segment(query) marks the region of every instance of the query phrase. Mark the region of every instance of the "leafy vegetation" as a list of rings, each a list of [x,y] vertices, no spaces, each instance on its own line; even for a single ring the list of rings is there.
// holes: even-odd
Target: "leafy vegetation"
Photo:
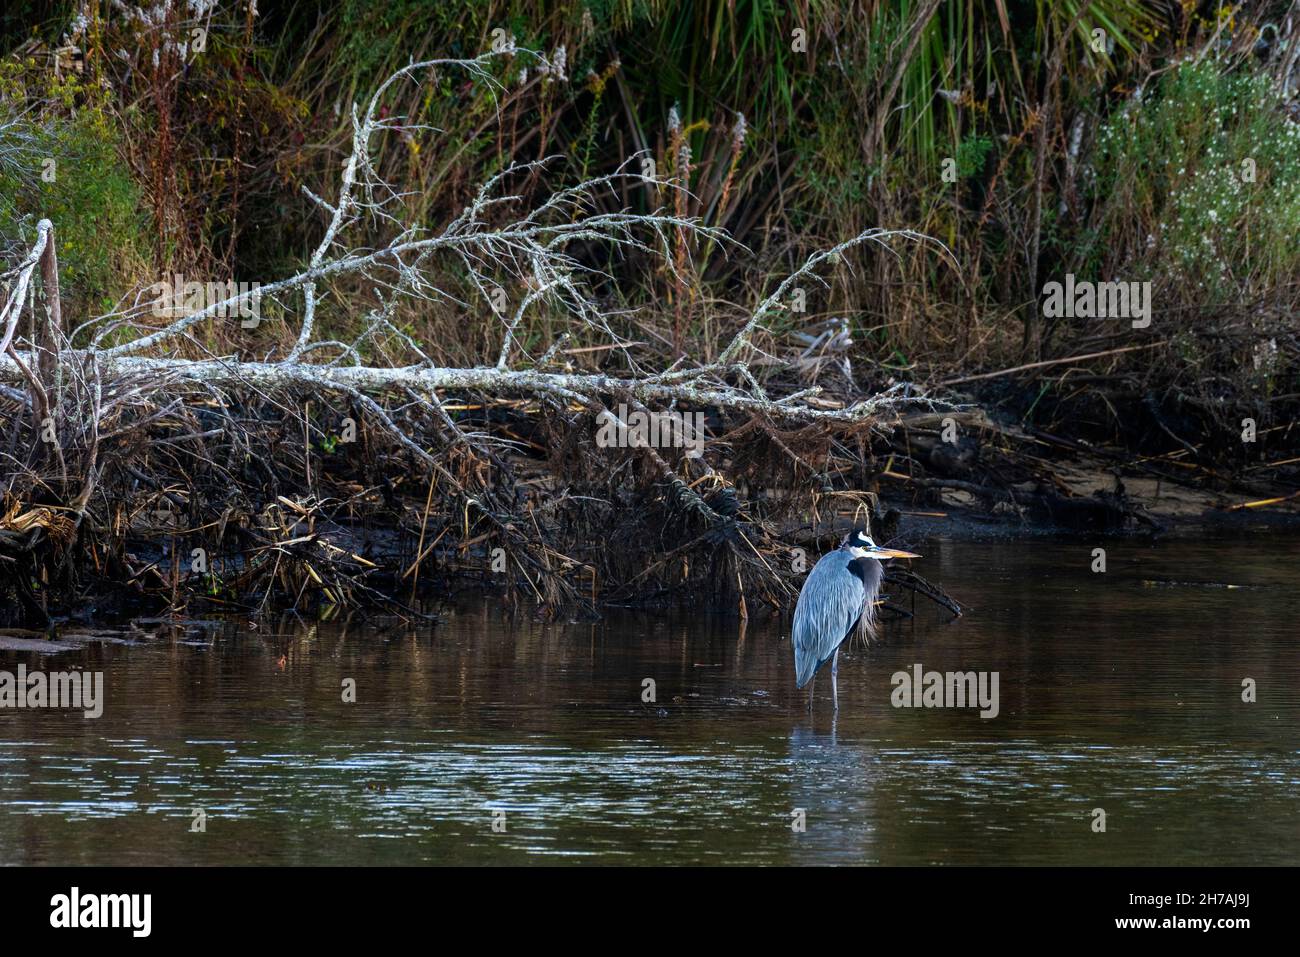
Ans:
[[[1248,301],[1261,291],[1283,285],[1300,275],[1300,127],[1286,120],[1285,103],[1278,89],[1261,75],[1224,73],[1211,62],[1181,64],[1161,78],[1142,100],[1114,113],[1102,131],[1098,148],[1097,199],[1106,198],[1102,224],[1103,270],[1126,268],[1141,271],[1199,305],[1217,305]]]
[[[1234,5],[1103,0],[874,0],[778,4],[770,0],[470,0],[456,4],[349,0],[336,4],[223,2],[204,14],[208,40],[202,52],[190,48],[190,6],[164,3],[153,23],[106,2],[16,2],[2,20],[7,136],[34,136],[78,171],[49,188],[26,169],[5,168],[0,231],[12,240],[39,214],[56,218],[69,275],[88,296],[111,299],[169,270],[258,281],[301,264],[321,237],[322,215],[304,192],[332,183],[352,132],[351,106],[411,58],[476,56],[504,38],[550,57],[549,72],[503,56],[489,84],[448,73],[393,88],[384,109],[412,127],[383,141],[375,159],[385,180],[403,185],[406,212],[432,227],[452,218],[485,180],[512,160],[557,159],[515,188],[525,203],[560,185],[643,161],[688,190],[673,211],[728,230],[751,254],[680,237],[672,259],[687,280],[674,279],[630,253],[602,262],[617,330],[648,349],[709,360],[734,331],[741,309],[814,250],[871,227],[918,230],[945,242],[952,260],[920,248],[862,249],[846,257],[827,288],[809,288],[806,312],[786,312],[773,325],[775,341],[832,319],[848,321],[863,388],[902,374],[928,381],[1088,350],[1099,344],[1097,327],[1042,322],[1038,301],[1043,282],[1066,272],[1155,282],[1170,351],[1127,358],[1162,396],[1188,357],[1217,349],[1232,391],[1250,379],[1231,375],[1267,339],[1279,352],[1273,389],[1295,371],[1294,333],[1251,317],[1292,310],[1298,296],[1296,76],[1280,0]],[[464,323],[462,307],[450,301],[393,317],[441,362],[490,362],[501,334],[492,323]],[[345,337],[373,290],[338,285],[320,304],[321,324]],[[640,186],[621,186],[606,198],[609,207],[645,211],[670,199]],[[265,349],[292,327],[292,317],[259,328],[252,345]],[[518,337],[533,346],[554,332],[544,309]],[[400,355],[404,347],[398,337],[366,341],[369,354]],[[617,351],[590,351],[577,362],[608,367],[621,361]],[[1242,324],[1214,341],[1204,335],[1219,320]],[[58,65],[74,48],[85,66]]]
[[[84,310],[110,308],[115,296],[146,275],[149,223],[142,211],[140,191],[122,155],[120,133],[110,120],[104,99],[74,77],[61,79],[34,73],[28,64],[0,64],[0,87],[5,93],[5,106],[0,109],[0,136],[5,146],[0,164],[0,243],[15,250],[30,245],[38,219],[49,218],[60,226],[61,281],[68,301]],[[17,113],[11,105],[34,99],[45,107],[37,112]],[[37,91],[25,89],[22,78],[35,76],[41,85]]]

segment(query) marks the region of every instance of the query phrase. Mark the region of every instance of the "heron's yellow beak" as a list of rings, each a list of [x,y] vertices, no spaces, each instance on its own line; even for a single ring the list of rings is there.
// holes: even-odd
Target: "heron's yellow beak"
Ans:
[[[877,547],[868,553],[873,557],[884,559],[915,559],[923,557],[917,554],[905,551],[879,547]]]

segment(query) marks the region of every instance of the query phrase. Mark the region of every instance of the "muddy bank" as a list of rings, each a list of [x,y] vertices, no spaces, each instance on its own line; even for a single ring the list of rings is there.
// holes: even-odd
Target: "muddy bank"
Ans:
[[[1019,535],[1094,534],[1131,534],[1197,536],[1221,533],[1300,529],[1300,477],[1296,472],[1296,460],[1278,452],[1279,464],[1256,463],[1243,467],[1199,464],[1181,448],[1174,453],[1152,454],[1005,423],[980,411],[946,418],[956,426],[944,442],[942,428],[901,429],[889,438],[888,449],[897,457],[878,473],[875,488],[886,507],[897,509],[914,533],[972,540]]]
[[[0,514],[0,587],[5,593],[3,624],[43,627],[53,620],[115,613],[256,615],[279,608],[315,616],[362,605],[417,618],[457,589],[486,589],[555,613],[595,613],[603,605],[696,601],[739,612],[792,605],[807,568],[791,556],[827,551],[850,524],[869,522],[878,540],[903,546],[929,536],[974,539],[1026,535],[1191,535],[1299,527],[1300,503],[1286,465],[1231,474],[1176,453],[1152,456],[1022,427],[977,409],[922,410],[855,423],[797,422],[701,409],[706,437],[697,447],[606,447],[597,415],[564,403],[467,393],[440,395],[450,426],[414,403],[384,411],[418,447],[419,457],[363,404],[333,407],[288,393],[228,406],[178,402],[119,429],[129,440],[97,455],[89,479],[74,472],[57,484],[49,471],[12,484]],[[8,421],[13,435],[26,428],[17,415]]]
[[[1169,490],[1166,485],[1156,497],[1153,481],[1149,500],[1133,494],[1133,486],[1125,482],[1129,505],[1140,509],[1147,522],[1132,521],[1113,506],[1110,494],[1081,499],[1031,500],[1022,506],[1025,514],[994,513],[960,492],[944,496],[942,504],[933,511],[918,511],[908,497],[881,496],[886,509],[897,509],[909,538],[935,537],[964,541],[993,541],[1020,537],[1143,536],[1195,539],[1221,534],[1282,533],[1300,531],[1300,510],[1282,502],[1269,507],[1248,508],[1224,505],[1220,495],[1191,489]],[[1089,472],[1086,486],[1108,494],[1114,479],[1107,473]]]

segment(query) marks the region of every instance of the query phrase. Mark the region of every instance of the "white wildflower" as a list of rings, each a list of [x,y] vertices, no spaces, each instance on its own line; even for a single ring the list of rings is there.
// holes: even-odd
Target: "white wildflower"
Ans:
[[[747,132],[747,121],[743,114],[738,112],[736,115],[736,120],[732,135],[733,143],[733,148],[737,153],[743,147]]]

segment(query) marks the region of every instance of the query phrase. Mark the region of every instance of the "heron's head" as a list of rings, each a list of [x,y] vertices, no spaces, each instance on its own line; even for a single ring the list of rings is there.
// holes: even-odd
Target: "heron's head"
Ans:
[[[841,548],[846,549],[856,558],[869,558],[878,560],[894,558],[921,558],[916,554],[894,549],[884,548],[875,544],[867,530],[862,527],[856,527],[844,539],[841,544]]]

